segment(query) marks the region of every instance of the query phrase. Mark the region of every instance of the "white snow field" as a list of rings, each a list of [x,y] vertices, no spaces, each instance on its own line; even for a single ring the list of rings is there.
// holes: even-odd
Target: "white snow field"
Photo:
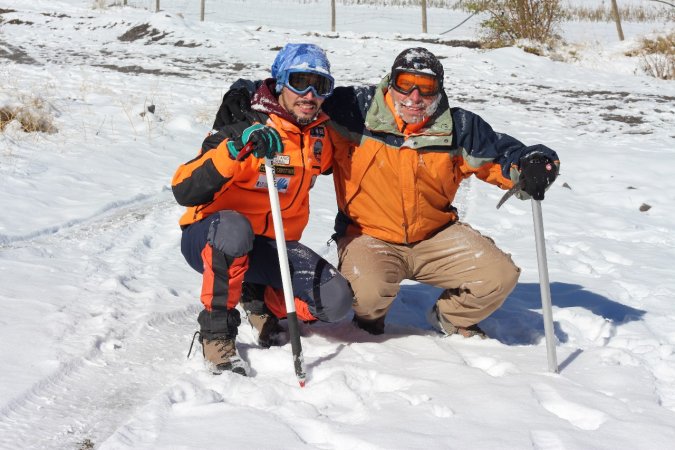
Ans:
[[[636,59],[624,55],[644,35],[673,27],[673,23],[623,23],[627,41],[618,42],[613,24],[564,24],[565,39],[577,49],[575,61],[554,61],[512,47],[488,51],[450,45],[453,40],[475,40],[476,21],[440,36],[468,15],[460,11],[431,9],[429,34],[420,34],[418,8],[339,5],[338,31],[331,33],[327,2],[207,0],[207,21],[199,22],[197,2],[164,0],[159,14],[148,0],[125,7],[92,8],[93,0],[0,0],[0,108],[22,110],[52,124],[52,133],[26,133],[15,120],[0,133],[0,443],[2,449],[559,449],[673,449],[675,438],[675,84],[642,75]],[[327,50],[338,84],[376,83],[388,71],[395,56],[406,47],[426,46],[443,60],[450,103],[480,114],[495,128],[530,144],[541,142],[557,150],[562,160],[561,173],[543,203],[559,374],[548,372],[530,203],[511,198],[500,210],[494,208],[504,191],[476,180],[467,181],[456,199],[463,220],[493,238],[522,268],[521,280],[502,308],[480,325],[492,339],[442,338],[424,320],[440,290],[408,282],[387,318],[387,333],[374,338],[350,323],[302,325],[307,385],[301,389],[294,376],[290,344],[270,349],[259,349],[245,320],[240,327],[239,350],[252,366],[252,376],[210,375],[198,349],[186,358],[198,314],[200,278],[180,256],[179,207],[171,195],[170,180],[177,165],[194,157],[228,86],[238,78],[265,78],[277,50],[287,42],[313,42]],[[323,177],[313,189],[311,219],[302,241],[336,264],[336,245],[326,247],[336,210],[331,177]]]

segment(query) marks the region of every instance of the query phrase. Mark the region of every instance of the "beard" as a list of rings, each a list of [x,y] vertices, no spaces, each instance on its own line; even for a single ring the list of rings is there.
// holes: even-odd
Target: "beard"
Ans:
[[[311,105],[315,107],[315,113],[311,116],[298,116],[295,112],[291,111],[291,113],[296,120],[299,125],[303,126],[309,124],[315,120],[318,115],[320,111],[320,107],[316,102],[310,101],[301,101],[296,101],[295,105],[298,106],[307,105]]]
[[[417,123],[421,122],[434,114],[438,108],[441,98],[440,93],[427,107],[423,101],[415,102],[410,99],[394,102],[395,109],[400,118],[401,116],[401,107],[412,107],[422,109],[420,114],[410,117],[411,120],[405,121],[409,123]]]
[[[304,126],[309,124],[313,122],[316,118],[318,114],[318,113],[311,117],[300,117],[293,113],[294,114],[292,114],[296,121],[299,125]]]

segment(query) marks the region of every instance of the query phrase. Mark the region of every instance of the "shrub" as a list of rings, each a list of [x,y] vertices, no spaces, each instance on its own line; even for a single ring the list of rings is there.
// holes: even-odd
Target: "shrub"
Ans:
[[[645,73],[656,78],[667,80],[675,80],[675,32],[663,36],[659,36],[654,39],[643,39],[641,43],[641,47],[638,51],[641,61],[640,66]]]
[[[473,13],[487,13],[489,17],[480,23],[484,33],[484,39],[489,46],[511,45],[518,40],[527,40],[545,44],[550,44],[559,39],[556,34],[558,26],[565,16],[559,0],[467,0],[463,5],[466,10]]]
[[[108,6],[106,0],[93,0],[92,5],[92,9],[107,9]]]

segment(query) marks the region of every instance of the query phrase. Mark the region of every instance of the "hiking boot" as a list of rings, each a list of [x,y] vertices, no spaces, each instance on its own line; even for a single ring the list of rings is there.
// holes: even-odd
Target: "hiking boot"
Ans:
[[[203,352],[205,360],[212,364],[214,369],[212,371],[216,376],[226,371],[230,371],[244,376],[248,375],[249,368],[247,363],[239,356],[235,346],[235,339],[220,338],[210,339],[202,339]]]
[[[283,330],[280,326],[278,318],[267,308],[264,301],[266,286],[261,284],[246,282],[242,283],[242,295],[240,303],[254,332],[257,333],[257,340],[259,345],[264,348],[281,345]]]
[[[279,319],[270,313],[257,314],[248,310],[244,307],[245,312],[250,325],[258,335],[258,343],[261,347],[266,348],[273,346],[278,346],[282,344],[283,329],[279,324]]]
[[[468,327],[458,327],[446,320],[439,314],[437,305],[434,305],[432,309],[427,314],[427,320],[435,330],[436,330],[447,336],[457,334],[467,338],[477,336],[484,340],[488,336],[475,324]]]
[[[359,328],[373,335],[380,335],[384,333],[385,323],[385,316],[375,319],[365,319],[354,315],[353,319],[353,323]]]

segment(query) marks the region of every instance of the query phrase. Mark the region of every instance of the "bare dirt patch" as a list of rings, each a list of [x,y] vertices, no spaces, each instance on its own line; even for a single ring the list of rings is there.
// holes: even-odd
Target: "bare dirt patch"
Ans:
[[[601,114],[600,117],[607,121],[615,121],[625,123],[631,125],[637,125],[645,123],[643,117],[639,116],[631,116],[615,114]]]
[[[92,66],[105,68],[111,70],[123,73],[136,74],[147,74],[165,76],[174,76],[186,78],[190,76],[184,73],[169,71],[165,71],[158,69],[147,69],[137,65],[121,66],[116,65],[112,64],[93,64]]]
[[[71,16],[61,13],[42,13],[40,14],[47,17],[64,18],[71,18]]]
[[[39,63],[29,55],[22,49],[18,47],[15,47],[1,40],[0,41],[0,59],[5,59],[21,64],[37,65]]]
[[[450,40],[439,38],[441,39],[426,38],[418,39],[410,38],[400,39],[403,41],[413,41],[425,43],[443,45],[453,47],[462,47],[472,49],[478,49],[482,48],[482,44],[478,41],[468,40]]]
[[[203,44],[199,44],[194,42],[186,42],[182,40],[180,40],[176,42],[175,41],[174,46],[179,47],[183,47],[190,48],[199,47]]]
[[[156,42],[162,39],[170,34],[170,33],[160,31],[146,23],[147,24],[143,24],[135,26],[130,29],[122,35],[118,37],[118,40],[125,42],[131,42],[139,40],[144,38],[149,37],[151,42]]]
[[[19,19],[13,19],[6,22],[4,23],[11,25],[32,25],[35,23],[28,21],[23,21]]]

